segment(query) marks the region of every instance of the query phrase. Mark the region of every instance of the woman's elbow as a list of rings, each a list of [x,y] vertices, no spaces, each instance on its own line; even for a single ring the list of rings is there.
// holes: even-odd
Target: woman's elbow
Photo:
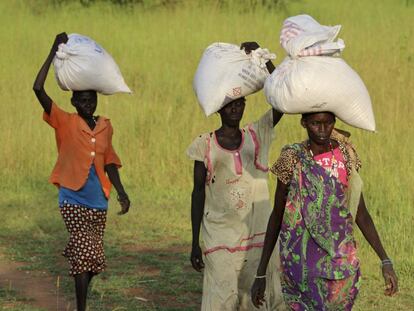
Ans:
[[[38,85],[36,83],[32,86],[34,87],[32,88],[36,95],[39,96],[43,91],[44,93],[44,89],[43,87]]]

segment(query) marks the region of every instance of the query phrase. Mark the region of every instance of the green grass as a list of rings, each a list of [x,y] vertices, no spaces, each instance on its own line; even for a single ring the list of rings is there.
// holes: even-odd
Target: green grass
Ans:
[[[201,274],[193,273],[189,263],[187,251],[188,245],[177,244],[172,238],[165,241],[159,240],[155,237],[149,239],[147,244],[144,239],[138,244],[131,241],[125,241],[118,237],[109,238],[105,248],[108,261],[108,269],[103,275],[94,279],[91,289],[89,305],[92,310],[172,310],[171,308],[186,308],[194,311],[200,303],[202,278]],[[23,269],[35,271],[47,269],[53,275],[60,276],[60,290],[73,300],[73,279],[66,277],[67,271],[66,261],[60,255],[64,242],[68,238],[62,222],[56,220],[39,224],[35,231],[27,230],[13,230],[0,233],[0,243],[8,247],[5,255],[14,260],[27,262]],[[8,300],[0,296],[0,305],[8,302]],[[115,213],[111,213],[111,218],[115,218]],[[107,237],[113,233],[107,233]]]
[[[9,311],[42,311],[42,309],[37,308],[30,306],[30,301],[19,295],[16,291],[11,288],[0,288],[0,310]]]
[[[283,19],[287,16],[307,12],[324,24],[343,24],[340,36],[347,43],[343,57],[361,75],[371,94],[378,130],[375,134],[339,125],[352,133],[352,138],[363,161],[362,176],[365,183],[365,198],[386,249],[395,262],[400,281],[400,294],[392,299],[382,296],[383,287],[376,256],[359,234],[361,260],[364,279],[356,310],[409,310],[414,308],[413,277],[414,258],[411,238],[414,234],[413,195],[412,99],[414,95],[414,47],[413,28],[414,4],[410,1],[331,1],[325,0],[293,1],[284,12],[268,9],[242,10],[231,6],[225,10],[216,5],[196,5],[190,0],[184,7],[171,8],[123,10],[116,6],[101,4],[85,8],[75,4],[53,8],[30,5],[23,1],[0,1],[0,18],[5,26],[0,31],[0,106],[1,178],[0,191],[0,244],[8,246],[9,256],[28,262],[27,269],[46,269],[55,275],[66,275],[66,264],[59,256],[67,237],[56,204],[56,189],[46,182],[56,158],[56,150],[53,132],[41,119],[41,109],[31,89],[37,71],[47,55],[56,33],[63,31],[86,34],[99,42],[113,55],[134,95],[99,96],[98,114],[110,117],[114,128],[114,144],[124,164],[121,175],[133,203],[130,214],[123,217],[115,216],[116,204],[112,201],[105,241],[109,266],[108,271],[93,284],[91,310],[168,310],[185,306],[193,310],[200,300],[201,277],[188,268],[187,252],[180,245],[189,245],[191,236],[189,213],[192,163],[185,158],[185,149],[196,135],[216,128],[219,124],[218,116],[205,119],[192,91],[192,79],[202,52],[212,41],[237,42],[254,40],[278,54],[277,64],[283,60],[284,53],[279,46],[278,37]],[[285,116],[277,127],[277,137],[271,151],[272,162],[277,158],[281,146],[305,138],[297,116]],[[244,121],[256,120],[267,108],[263,93],[248,97]],[[58,89],[51,70],[46,88],[51,97],[65,109],[73,111],[69,103],[70,94]],[[147,277],[140,267],[159,268],[160,275]],[[62,286],[68,295],[72,289],[72,280],[64,277]],[[136,300],[137,293],[155,298],[146,303]],[[0,305],[6,304],[8,298],[0,294]],[[164,256],[167,250],[175,250],[177,245],[180,250]],[[270,182],[271,193],[274,188],[273,176]]]

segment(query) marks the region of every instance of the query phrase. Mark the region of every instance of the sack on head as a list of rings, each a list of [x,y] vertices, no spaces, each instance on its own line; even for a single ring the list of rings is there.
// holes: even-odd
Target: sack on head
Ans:
[[[281,45],[289,54],[266,81],[264,89],[267,100],[274,108],[282,112],[295,114],[328,111],[332,112],[340,119],[349,125],[375,132],[375,122],[370,97],[365,85],[359,76],[343,59],[336,57],[346,47],[341,39],[335,41],[341,26],[322,26],[311,17],[307,15],[300,15],[286,19],[284,23],[280,39]]]
[[[120,92],[131,93],[131,91],[125,82],[117,65],[109,53],[108,53],[97,43],[93,40],[85,36],[77,34],[70,34],[68,42],[60,45],[53,62],[54,66],[56,79],[60,87],[64,90],[76,91],[89,90],[94,90],[103,94],[108,95]]]
[[[205,50],[197,69],[193,82],[193,87],[199,102],[206,115],[208,116],[219,110],[228,103],[234,100],[254,93],[262,89],[266,78],[269,74],[266,68],[266,62],[277,57],[266,49],[259,48],[248,54],[237,45],[226,43],[213,43]]]

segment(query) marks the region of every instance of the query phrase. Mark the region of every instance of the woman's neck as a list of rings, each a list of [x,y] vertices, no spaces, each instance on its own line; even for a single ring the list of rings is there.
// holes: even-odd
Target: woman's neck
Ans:
[[[312,154],[313,155],[317,155],[325,153],[329,151],[332,151],[333,147],[331,139],[330,141],[325,144],[321,145],[316,143],[311,140],[308,140],[308,147]]]
[[[242,139],[242,134],[239,128],[237,127],[231,127],[223,125],[222,127],[215,131],[216,138],[219,145],[223,148],[229,150],[234,150],[239,149],[242,143],[243,137]]]
[[[222,125],[217,131],[216,129],[216,134],[218,134],[220,136],[224,136],[230,138],[239,137],[240,135],[240,130],[238,125],[236,126],[230,126],[226,124],[222,124]]]
[[[92,131],[93,131],[96,125],[98,117],[90,116],[86,116],[88,117],[84,116],[80,115],[80,116],[86,123]]]

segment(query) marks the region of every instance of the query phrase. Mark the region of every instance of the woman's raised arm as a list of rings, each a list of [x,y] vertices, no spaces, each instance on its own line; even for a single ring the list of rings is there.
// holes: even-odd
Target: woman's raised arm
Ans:
[[[57,35],[48,56],[45,61],[37,75],[33,86],[33,90],[37,97],[44,110],[48,114],[50,114],[52,102],[51,98],[49,97],[44,89],[44,84],[52,61],[58,48],[59,44],[68,42],[68,35],[64,32]]]

